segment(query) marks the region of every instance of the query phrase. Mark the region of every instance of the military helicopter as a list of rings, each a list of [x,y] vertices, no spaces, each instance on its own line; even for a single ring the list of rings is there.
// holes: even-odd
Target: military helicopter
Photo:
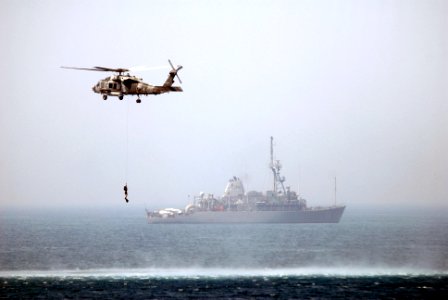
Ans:
[[[102,94],[103,100],[107,100],[108,96],[116,96],[119,100],[123,100],[124,95],[137,95],[136,103],[141,103],[140,95],[157,95],[170,92],[183,92],[182,88],[178,86],[173,86],[174,80],[176,76],[181,84],[183,83],[177,73],[184,67],[180,66],[174,67],[170,60],[168,61],[172,69],[169,73],[168,77],[162,86],[156,86],[143,82],[143,79],[132,76],[128,73],[124,75],[125,72],[129,72],[129,69],[121,68],[109,68],[96,66],[92,68],[82,68],[61,66],[61,68],[70,69],[92,71],[114,72],[119,73],[108,77],[99,81],[96,85],[91,88],[96,93]]]

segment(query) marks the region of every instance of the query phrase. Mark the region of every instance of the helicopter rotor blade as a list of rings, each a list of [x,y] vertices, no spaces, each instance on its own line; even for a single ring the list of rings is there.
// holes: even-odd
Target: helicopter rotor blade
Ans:
[[[61,68],[68,69],[80,70],[89,71],[102,71],[104,70],[100,70],[95,68],[85,68],[73,67],[61,66]]]
[[[92,68],[85,68],[73,67],[61,66],[61,68],[68,69],[80,70],[89,71],[93,71],[112,72],[116,72],[120,73],[127,72],[130,70],[123,68],[112,68],[102,67],[96,66]]]

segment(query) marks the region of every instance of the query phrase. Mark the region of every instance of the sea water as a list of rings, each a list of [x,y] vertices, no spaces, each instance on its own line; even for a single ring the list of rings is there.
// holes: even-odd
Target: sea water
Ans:
[[[185,298],[196,299],[273,298],[290,299],[325,298],[356,299],[389,298],[446,298],[448,294],[448,219],[446,210],[370,208],[358,209],[347,208],[339,224],[213,224],[205,225],[147,224],[144,209],[133,210],[123,206],[123,209],[113,210],[2,210],[0,216],[0,298],[95,298],[146,299]]]

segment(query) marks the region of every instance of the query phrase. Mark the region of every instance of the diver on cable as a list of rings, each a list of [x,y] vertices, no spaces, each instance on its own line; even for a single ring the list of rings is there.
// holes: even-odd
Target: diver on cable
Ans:
[[[128,191],[127,182],[124,187],[123,187],[125,195],[125,200],[127,204],[129,201],[127,197],[128,197]]]

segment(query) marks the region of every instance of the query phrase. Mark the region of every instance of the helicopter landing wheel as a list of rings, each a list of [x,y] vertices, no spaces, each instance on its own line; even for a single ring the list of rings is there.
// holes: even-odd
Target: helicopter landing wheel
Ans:
[[[107,95],[103,95],[103,100],[107,100]]]
[[[136,103],[141,103],[141,99],[138,98],[136,101]]]
[[[119,100],[123,100],[123,95],[120,95],[118,96]]]

